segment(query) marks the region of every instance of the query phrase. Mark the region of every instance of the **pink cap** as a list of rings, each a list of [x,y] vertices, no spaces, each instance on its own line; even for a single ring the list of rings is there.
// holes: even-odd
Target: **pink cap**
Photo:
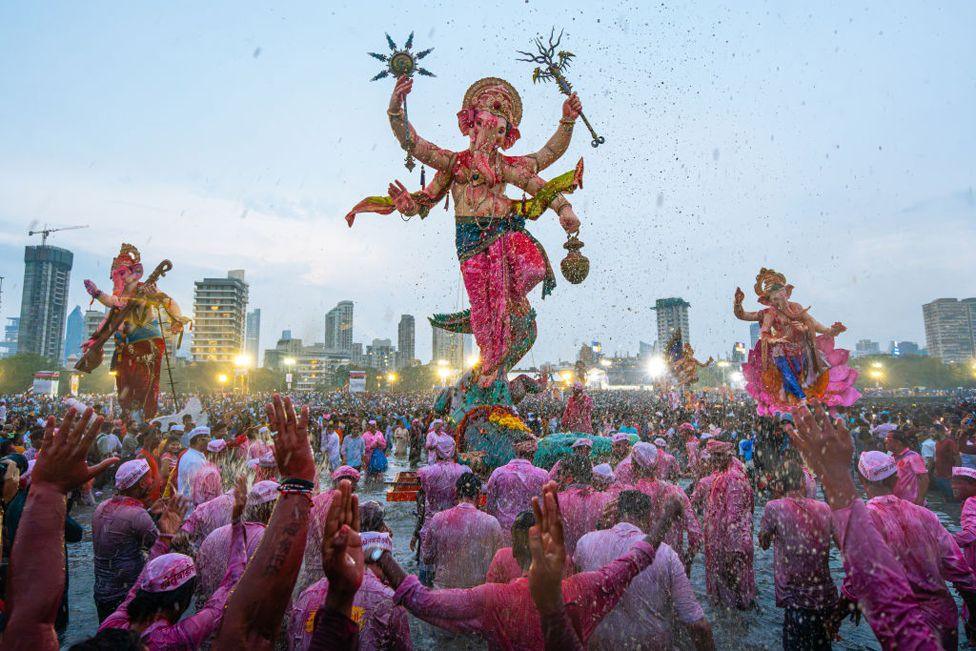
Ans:
[[[612,434],[611,439],[612,443],[625,442],[630,443],[630,438],[628,434],[621,432]]]
[[[157,593],[175,590],[196,576],[196,572],[193,560],[186,555],[175,553],[167,553],[150,560],[145,566],[140,579],[140,588],[146,592]]]
[[[359,481],[360,477],[360,472],[351,466],[343,465],[334,471],[331,476],[334,483],[342,479],[349,479],[353,481]]]
[[[634,445],[631,453],[633,463],[640,467],[645,469],[652,468],[656,465],[658,457],[658,449],[652,444],[645,442],[639,442]]]
[[[258,466],[266,468],[276,468],[276,461],[274,455],[272,451],[266,451],[258,460]]]
[[[883,480],[892,475],[897,471],[897,465],[895,460],[890,456],[881,451],[863,451],[859,458],[858,467],[861,474],[868,480],[873,482]]]
[[[364,555],[369,556],[370,552],[378,548],[392,553],[393,549],[392,540],[390,534],[385,532],[374,532],[362,532],[360,535]]]
[[[976,469],[971,468],[967,467],[952,467],[952,477],[964,477],[970,479],[976,480]]]
[[[695,430],[694,426],[690,422],[685,422],[679,425],[679,431],[684,432],[694,432]]]
[[[732,454],[734,449],[732,443],[719,440],[718,439],[710,438],[706,445],[706,449],[712,454]]]
[[[120,465],[115,476],[115,485],[117,490],[125,490],[135,485],[149,470],[149,463],[144,459],[137,459],[128,461]]]
[[[665,439],[661,437],[656,437],[653,442],[656,446],[661,447],[667,447],[667,443]]]
[[[227,442],[222,439],[214,439],[209,441],[207,445],[207,451],[217,453],[223,451],[227,446]]]
[[[453,457],[456,447],[453,438],[444,437],[439,439],[435,445],[435,450],[436,456],[440,459],[449,459]]]
[[[593,448],[593,442],[590,438],[582,437],[577,439],[572,443],[571,447],[574,448],[580,447],[584,447]]]
[[[615,477],[611,466],[607,463],[602,463],[593,467],[592,471],[595,478],[598,478],[603,484],[608,485],[614,481]]]
[[[247,500],[248,504],[258,505],[267,503],[275,500],[278,496],[278,482],[271,480],[263,480],[255,483],[251,488],[248,495]]]

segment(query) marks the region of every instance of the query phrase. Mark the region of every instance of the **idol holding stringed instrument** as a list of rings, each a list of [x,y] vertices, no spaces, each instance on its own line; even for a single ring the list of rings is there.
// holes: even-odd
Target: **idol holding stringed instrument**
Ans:
[[[111,309],[91,337],[82,344],[83,355],[76,368],[88,373],[101,363],[103,346],[110,336],[115,338],[115,352],[111,367],[115,374],[119,402],[124,414],[148,420],[155,416],[158,408],[159,383],[162,358],[166,353],[166,345],[162,329],[160,309],[166,312],[170,322],[169,329],[172,334],[180,334],[191,319],[183,316],[175,300],[156,288],[156,281],[173,267],[169,260],[164,260],[144,282],[140,282],[143,272],[139,250],[132,245],[124,243],[112,263],[110,275],[113,285],[112,293],[103,292],[90,280],[84,280],[86,290],[92,299]]]

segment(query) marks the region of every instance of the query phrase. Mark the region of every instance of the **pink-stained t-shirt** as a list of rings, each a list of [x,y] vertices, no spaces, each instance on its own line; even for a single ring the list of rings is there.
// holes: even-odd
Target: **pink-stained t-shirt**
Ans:
[[[218,630],[224,613],[224,608],[233,588],[243,573],[246,563],[246,557],[244,545],[244,528],[242,522],[233,528],[232,540],[227,571],[217,589],[203,607],[193,614],[172,624],[161,618],[148,626],[141,634],[141,639],[150,649],[183,650],[198,649],[202,643]],[[130,629],[130,623],[127,611],[128,604],[136,595],[142,577],[138,580],[116,611],[110,615],[99,627],[99,631],[111,628]]]
[[[511,527],[518,513],[532,509],[532,498],[541,495],[542,489],[548,478],[546,471],[535,466],[529,460],[516,458],[492,472],[486,487],[487,499],[485,507],[486,512],[495,517],[502,528],[506,542],[511,543]]]
[[[472,503],[462,502],[455,506],[436,514],[428,523],[421,547],[421,559],[424,564],[436,567],[433,584],[435,588],[471,588],[484,582],[492,558],[503,543],[502,530],[497,520],[492,516],[479,510]]]
[[[848,507],[833,510],[834,533],[842,553],[845,572],[845,590],[857,594],[860,607],[882,647],[886,649],[929,651],[942,648],[936,636],[922,616],[903,569],[875,525],[873,517],[862,500],[855,498]]]
[[[198,547],[209,534],[218,528],[230,524],[232,515],[234,499],[232,493],[228,492],[195,507],[181,527],[181,531],[187,533],[194,546]]]
[[[658,517],[663,513],[665,501],[669,496],[674,496],[681,502],[683,510],[682,518],[676,520],[666,535],[664,540],[679,556],[688,568],[702,547],[703,537],[700,523],[685,492],[675,485],[668,482],[652,478],[641,478],[634,484],[633,488],[651,497],[651,513]]]
[[[418,480],[424,493],[425,521],[422,525],[422,530],[434,515],[453,506],[456,499],[456,482],[461,475],[472,472],[468,466],[459,464],[452,461],[439,461],[431,465],[420,468],[417,472]]]
[[[437,461],[435,450],[439,441],[454,441],[453,436],[444,432],[431,431],[426,435],[424,448],[428,451],[428,465],[434,465]]]
[[[913,502],[917,502],[919,497],[919,475],[924,475],[928,472],[923,457],[909,448],[900,454],[893,456],[897,463],[897,478],[893,493],[900,498]]]
[[[386,450],[387,444],[385,437],[381,431],[366,431],[363,435],[363,439],[365,447],[365,451],[364,466],[368,467],[373,450]]]
[[[604,506],[613,498],[609,492],[598,491],[590,486],[573,485],[558,494],[558,499],[564,527],[564,542],[567,555],[572,556],[577,542],[586,533],[595,530],[603,511]]]
[[[613,650],[638,648],[647,650],[672,648],[672,621],[676,619],[686,624],[697,622],[705,616],[696,598],[682,562],[675,551],[665,543],[658,547],[654,563],[634,578],[618,604],[597,627],[590,638],[588,648],[592,651]],[[621,555],[643,539],[644,535],[638,527],[624,521],[607,530],[588,533],[579,540],[574,557],[575,565],[582,571],[595,570]]]
[[[508,583],[523,576],[523,571],[514,556],[512,547],[503,547],[496,552],[489,566],[486,577],[485,582],[496,583]],[[567,554],[562,577],[566,578],[573,575],[575,570],[571,559]]]
[[[628,486],[632,484],[634,480],[632,465],[632,455],[628,454],[624,459],[620,461],[614,469],[615,485],[620,486]]]
[[[393,604],[394,591],[367,569],[364,573],[363,582],[353,600],[352,618],[359,626],[359,649],[374,651],[411,651],[412,647],[407,610]],[[305,590],[293,603],[288,613],[287,638],[289,651],[305,651],[310,648],[316,613],[324,602],[328,591],[328,579],[322,578]]]
[[[674,456],[664,450],[658,449],[658,458],[655,470],[656,478],[669,481],[675,479],[679,476],[677,460]]]
[[[701,478],[696,484],[689,499],[692,506],[695,511],[700,517],[704,514],[706,503],[716,476],[716,472]]]
[[[961,512],[960,525],[961,523],[961,531],[955,534],[955,539],[971,569],[976,573],[976,497],[968,497],[964,503]]]
[[[215,464],[207,462],[197,472],[193,474],[189,481],[190,489],[190,499],[194,504],[199,505],[218,497],[222,491],[222,482],[219,468]]]
[[[216,529],[207,536],[199,547],[195,560],[198,576],[197,592],[205,601],[216,591],[226,571],[230,555],[233,525],[228,524]],[[244,541],[246,550],[247,560],[251,559],[264,535],[265,525],[260,523],[244,522]]]
[[[811,471],[804,466],[802,470],[804,476],[805,490],[805,497],[812,499],[816,499],[817,495],[817,481]]]
[[[530,596],[527,578],[520,578],[506,584],[487,583],[469,589],[433,590],[423,587],[416,576],[410,575],[402,582],[394,596],[394,602],[403,606],[417,617],[452,632],[480,634],[487,641],[489,649],[535,651],[544,648],[540,618]],[[620,600],[632,579],[653,563],[655,550],[644,541],[637,543],[623,556],[594,571],[575,574],[562,582],[562,589],[568,615],[581,641],[585,644],[595,628]]]
[[[939,635],[955,632],[958,612],[954,601],[946,585],[947,580],[958,590],[976,594],[976,578],[953,538],[930,510],[893,495],[883,495],[871,499],[866,503],[872,522],[899,564],[911,589],[913,602],[924,621]],[[843,583],[845,595],[860,597],[848,576]]]
[[[759,538],[771,538],[774,550],[774,574],[776,605],[781,608],[824,609],[835,605],[837,597],[837,590],[831,578],[829,566],[829,553],[832,528],[831,510],[826,503],[807,498],[787,497],[767,502],[760,524]]]
[[[691,439],[685,442],[686,460],[686,470],[693,478],[699,474],[701,457],[700,456],[700,442],[696,439]]]
[[[295,598],[305,590],[324,576],[321,549],[325,522],[333,497],[333,490],[327,490],[315,495],[312,499],[312,504],[309,514],[309,522],[302,566],[299,573],[293,593]]]
[[[719,604],[727,607],[746,608],[754,603],[756,592],[753,558],[754,554],[752,531],[754,502],[754,495],[748,478],[739,466],[733,462],[725,470],[715,473],[705,504],[703,519],[706,577],[706,588],[709,596]]]

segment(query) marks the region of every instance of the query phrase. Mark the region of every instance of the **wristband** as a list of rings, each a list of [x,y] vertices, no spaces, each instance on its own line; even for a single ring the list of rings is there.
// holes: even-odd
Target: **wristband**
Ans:
[[[279,485],[279,490],[286,487],[289,489],[294,488],[307,489],[310,491],[314,489],[314,482],[298,478],[284,478]]]

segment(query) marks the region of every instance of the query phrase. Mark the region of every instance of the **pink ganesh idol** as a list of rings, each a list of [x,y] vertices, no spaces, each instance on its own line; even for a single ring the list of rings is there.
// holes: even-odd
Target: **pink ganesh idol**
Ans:
[[[834,338],[847,329],[839,321],[828,328],[809,315],[809,309],[790,301],[793,286],[787,283],[784,274],[763,267],[756,278],[754,289],[760,303],[766,307],[756,312],[746,312],[743,308],[744,293],[737,287],[734,302],[734,315],[741,320],[761,323],[760,337],[742,370],[747,382],[746,389],[756,401],[758,415],[771,415],[789,410],[814,398],[829,406],[851,406],[861,395],[854,387],[858,373],[847,365],[849,351],[834,347]]]

